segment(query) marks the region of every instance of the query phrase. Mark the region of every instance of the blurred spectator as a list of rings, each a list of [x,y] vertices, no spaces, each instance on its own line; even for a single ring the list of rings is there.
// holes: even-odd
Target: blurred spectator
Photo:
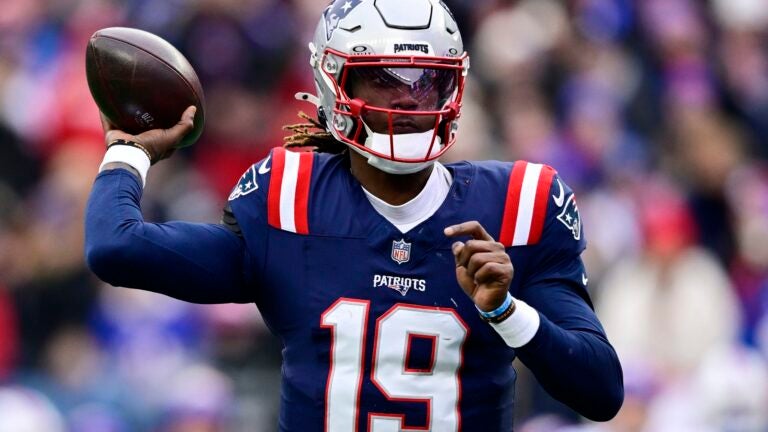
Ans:
[[[757,151],[764,157],[768,156],[768,147],[764,138],[768,132],[768,57],[764,49],[765,30],[768,25],[768,4],[760,0],[744,0],[732,1],[714,0],[713,7],[716,21],[722,26],[723,34],[717,46],[719,53],[726,95],[753,128],[752,140],[757,144]]]
[[[727,196],[735,218],[737,252],[731,264],[731,273],[744,315],[744,325],[743,330],[744,340],[752,346],[757,343],[756,337],[761,321],[766,322],[768,315],[768,216],[768,171],[763,166],[744,166],[734,171],[728,178]]]
[[[14,253],[9,255],[10,265],[9,284],[13,293],[21,325],[21,337],[26,342],[22,347],[22,364],[26,366],[38,365],[45,345],[59,327],[69,324],[81,324],[85,322],[94,299],[95,289],[83,265],[83,213],[91,181],[99,162],[99,156],[87,142],[68,141],[47,162],[45,175],[20,210],[17,232],[12,235],[12,245]]]
[[[673,138],[669,164],[671,169],[688,187],[694,217],[699,228],[700,242],[715,253],[726,266],[731,262],[734,248],[733,233],[731,227],[731,213],[725,200],[725,183],[730,173],[743,163],[744,142],[740,131],[723,116],[709,110],[689,110],[678,112],[675,122],[670,128],[670,133]]]
[[[662,392],[649,405],[643,430],[658,432],[673,432],[686,431],[709,432],[731,431],[750,432],[764,431],[768,425],[765,407],[768,402],[768,366],[763,358],[751,350],[725,345],[709,351],[701,360],[699,366],[691,370],[688,379],[668,383]]]
[[[12,373],[16,365],[19,343],[17,331],[18,327],[16,312],[10,298],[7,294],[6,289],[0,284],[0,382],[6,381]]]
[[[0,185],[4,190],[0,193],[5,194],[19,194],[27,191],[39,177],[39,172],[40,168],[36,159],[31,155],[18,136],[4,126],[0,120]],[[0,211],[4,220],[7,216],[7,212],[11,209],[9,204],[11,197],[1,199],[3,208]]]
[[[0,416],[3,420],[0,424],[0,432],[65,432],[64,420],[61,415],[44,395],[32,390],[13,386],[15,387],[0,387]]]
[[[474,44],[471,48],[474,60],[479,69],[476,75],[503,86],[513,86],[527,80],[534,80],[536,69],[545,62],[547,52],[554,48],[559,38],[564,37],[567,26],[566,13],[562,3],[550,0],[526,0],[519,2],[513,2],[494,11],[483,21],[478,29]]]
[[[691,370],[709,350],[733,343],[736,339],[740,318],[737,300],[724,270],[709,252],[695,245],[697,232],[693,219],[682,197],[666,185],[646,183],[642,192],[644,196],[640,212],[645,248],[639,256],[623,258],[610,269],[602,282],[596,309],[620,358],[628,362],[643,360],[659,370],[665,377],[674,378]]]
[[[642,236],[636,200],[634,192],[638,187],[636,183],[624,182],[611,186],[604,186],[578,197],[579,210],[585,227],[585,234],[589,240],[589,246],[583,255],[589,274],[590,283],[593,295],[599,298],[601,292],[595,291],[601,287],[601,281],[606,272],[610,271],[618,262],[627,258],[639,255],[642,249]]]
[[[158,430],[164,432],[223,432],[231,430],[231,412],[233,408],[233,397],[232,384],[228,378],[219,372],[205,365],[195,365],[175,372],[164,392],[163,399],[163,411],[161,425]]]

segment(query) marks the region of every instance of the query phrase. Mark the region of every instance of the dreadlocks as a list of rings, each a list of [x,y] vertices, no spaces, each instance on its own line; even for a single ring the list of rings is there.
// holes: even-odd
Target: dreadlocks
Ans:
[[[339,154],[346,150],[347,146],[335,139],[326,129],[324,125],[317,120],[311,117],[302,111],[300,111],[297,116],[309,122],[300,124],[286,125],[282,129],[293,133],[291,135],[284,137],[284,147],[288,148],[309,147],[314,148],[314,151],[328,153]]]

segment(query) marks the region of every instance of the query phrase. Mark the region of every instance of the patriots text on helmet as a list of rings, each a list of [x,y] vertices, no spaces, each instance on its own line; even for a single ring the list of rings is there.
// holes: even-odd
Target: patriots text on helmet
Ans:
[[[425,54],[429,54],[429,46],[426,44],[401,43],[396,43],[394,46],[394,53],[409,52],[422,52]]]

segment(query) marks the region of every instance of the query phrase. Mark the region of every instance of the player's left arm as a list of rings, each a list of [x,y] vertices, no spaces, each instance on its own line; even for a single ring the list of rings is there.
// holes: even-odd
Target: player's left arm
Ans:
[[[457,280],[467,294],[472,298],[481,314],[532,371],[545,389],[553,396],[589,419],[603,421],[611,419],[618,411],[623,401],[623,381],[620,363],[593,310],[584,285],[585,272],[580,256],[585,244],[581,235],[580,221],[569,224],[565,214],[576,212],[572,217],[579,217],[569,189],[565,201],[550,202],[543,237],[538,245],[532,246],[533,260],[517,275],[503,244],[495,241],[477,221],[471,221],[446,228],[446,236],[472,236],[468,242],[456,242],[453,246],[456,263]],[[508,291],[513,277],[523,279],[522,288],[514,299]]]
[[[618,358],[593,310],[584,286],[579,286],[585,277],[584,265],[579,257],[564,255],[551,256],[551,261],[546,264],[550,270],[547,275],[524,286],[518,294],[520,302],[524,302],[538,314],[538,329],[529,341],[516,349],[517,356],[534,374],[539,382],[552,396],[591,420],[606,421],[614,417],[623,403],[623,374]]]

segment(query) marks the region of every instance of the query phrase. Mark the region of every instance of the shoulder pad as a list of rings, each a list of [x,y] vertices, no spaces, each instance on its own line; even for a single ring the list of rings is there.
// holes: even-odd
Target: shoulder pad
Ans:
[[[272,172],[269,184],[267,203],[268,223],[275,228],[300,234],[309,234],[308,212],[312,169],[315,157],[314,152],[297,152],[289,151],[283,148],[275,148],[272,152]]]
[[[300,234],[309,234],[308,214],[312,173],[316,153],[310,152],[294,152],[281,147],[275,147],[266,158],[250,167],[242,176],[229,196],[229,200],[233,208],[244,208],[236,200],[257,191],[254,195],[260,203],[259,212],[266,210],[266,220],[270,226],[282,230]]]
[[[549,199],[553,181],[557,172],[550,166],[522,161],[516,161],[512,167],[509,176],[499,240],[505,247],[531,245],[537,243],[541,240],[546,218]],[[564,199],[564,194],[560,197],[552,197],[556,199]]]

